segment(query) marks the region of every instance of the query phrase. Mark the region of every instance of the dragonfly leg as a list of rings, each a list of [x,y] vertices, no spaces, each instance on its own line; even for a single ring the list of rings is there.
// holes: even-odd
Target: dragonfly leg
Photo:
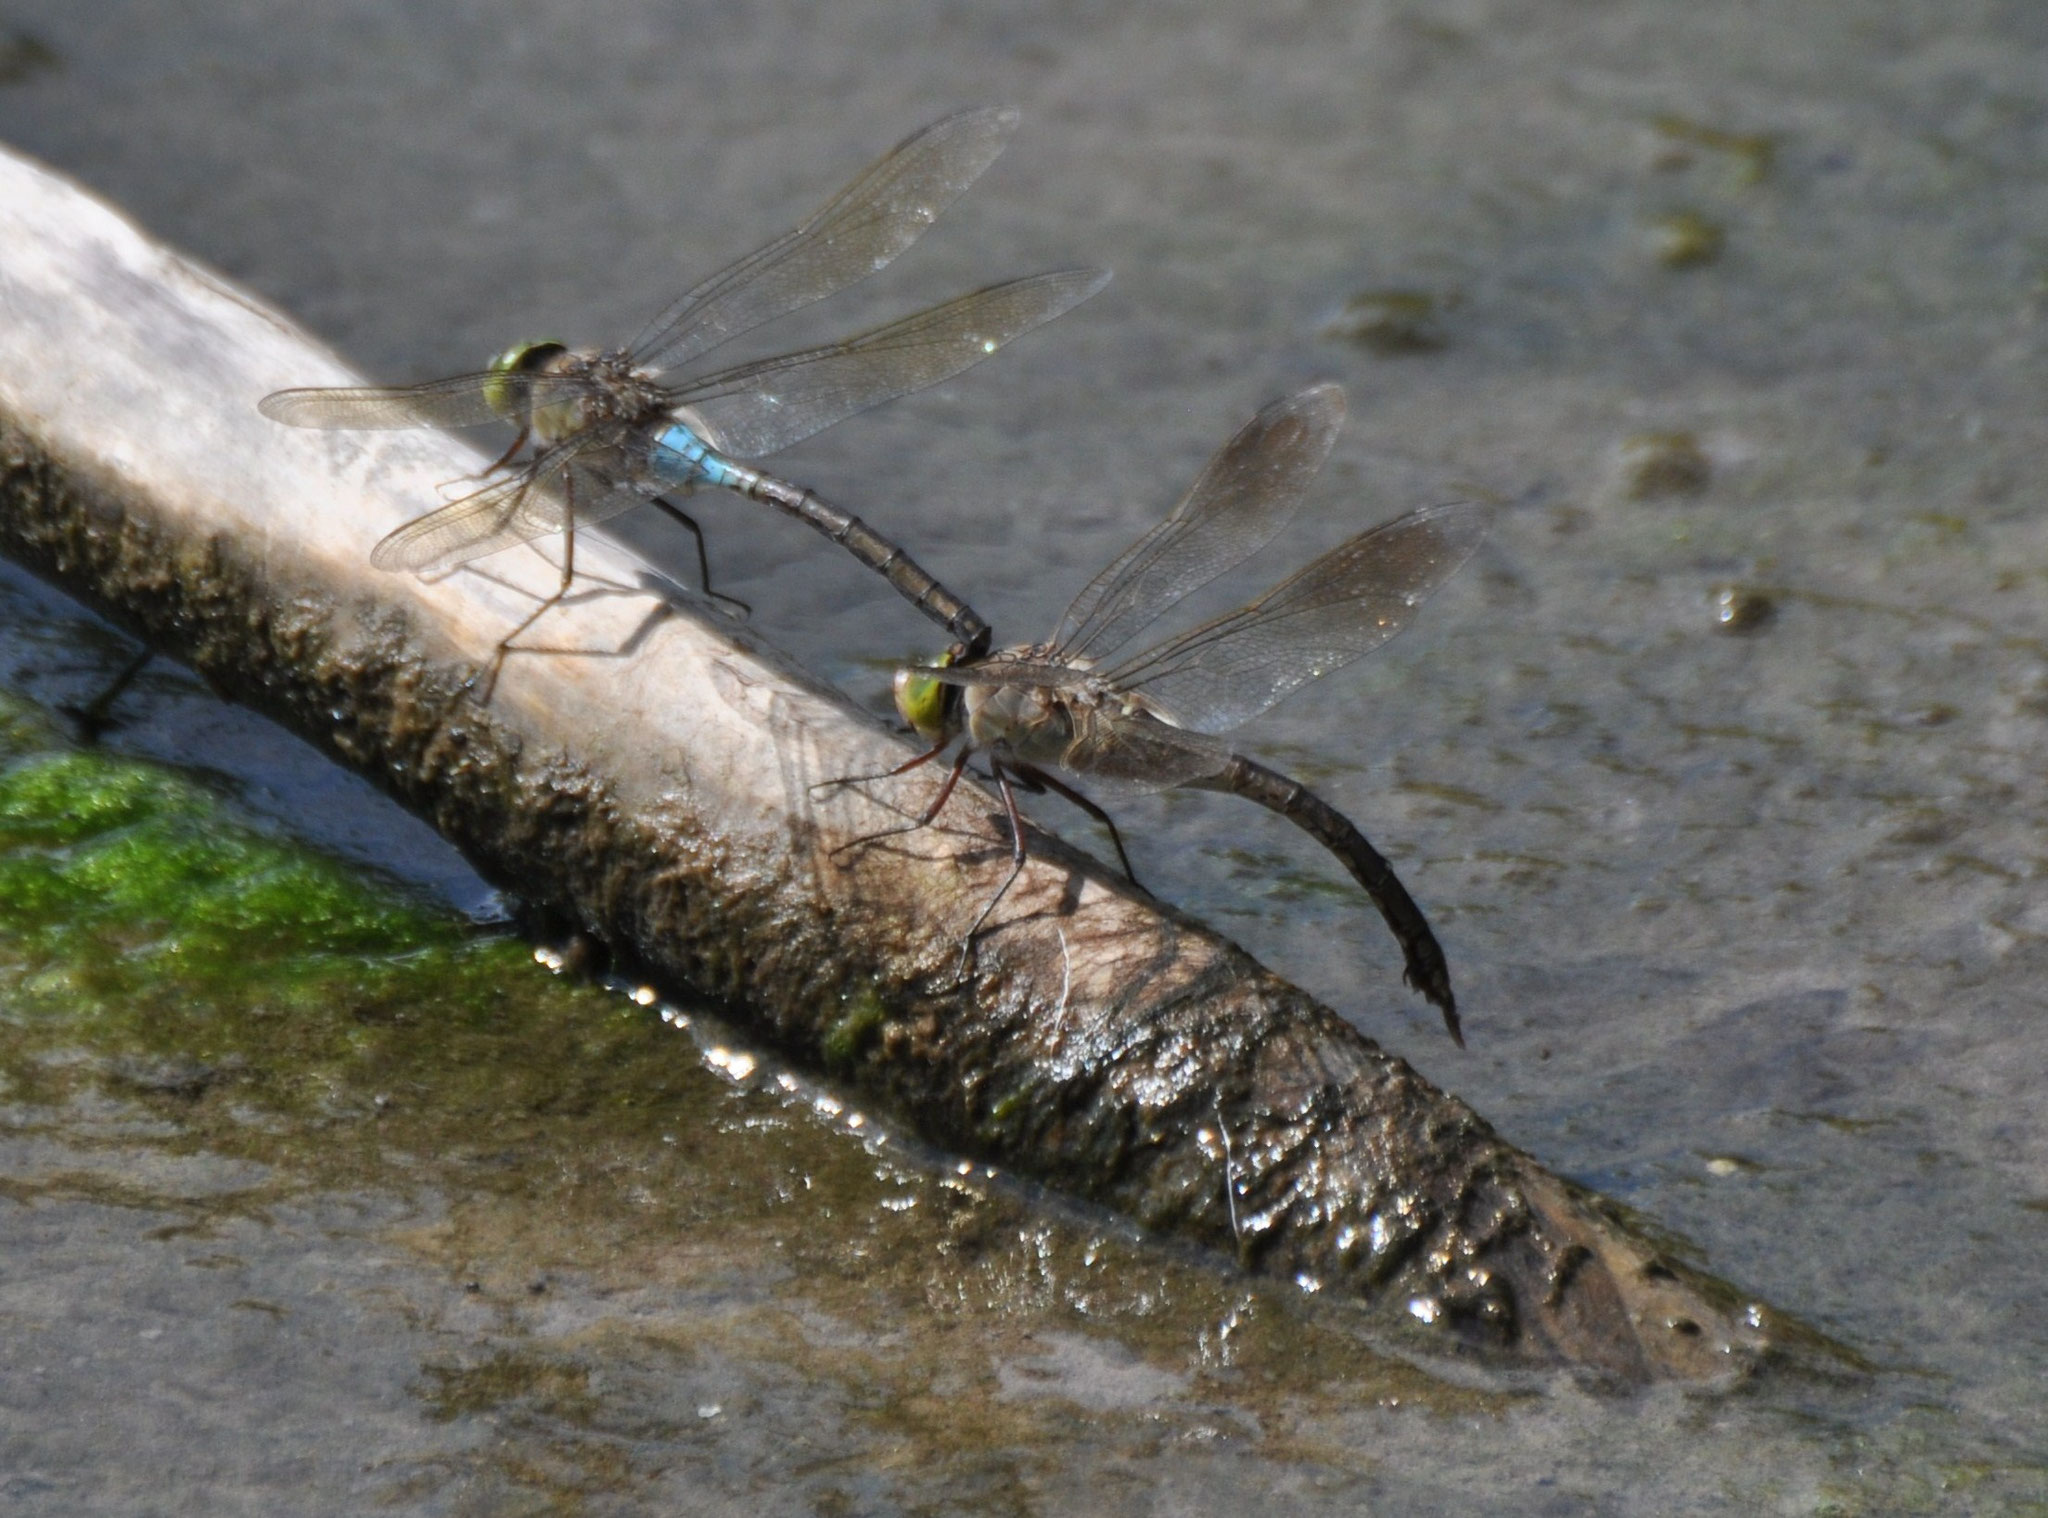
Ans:
[[[1000,761],[992,758],[990,768],[1004,803],[1008,823],[1012,833],[1012,868],[999,889],[992,895],[970,927],[963,941],[960,973],[964,976],[973,951],[974,942],[991,913],[1012,887],[1024,868],[1027,856],[1023,818],[1017,806],[1010,776]]]
[[[512,460],[525,446],[530,438],[531,426],[521,426],[516,437],[509,447],[480,473],[479,478],[487,477],[509,466]]]
[[[564,488],[567,508],[563,518],[564,555],[559,582],[554,592],[542,600],[535,608],[498,642],[486,667],[466,681],[464,688],[473,692],[481,681],[481,692],[475,696],[480,705],[488,705],[494,692],[496,681],[516,639],[549,611],[561,603],[570,590],[574,577],[575,512],[573,478],[564,476]]]
[[[833,857],[844,851],[888,837],[918,831],[932,823],[940,813],[961,778],[972,751],[971,747],[963,745],[940,789],[922,816],[913,822],[856,838],[840,845],[831,851]],[[936,758],[946,748],[946,742],[941,742],[930,750],[881,775],[854,777],[823,783],[828,785],[849,784],[865,780],[889,778],[903,774]]]
[[[737,617],[742,620],[751,615],[751,606],[742,600],[717,591],[712,588],[705,537],[697,521],[672,502],[662,497],[655,497],[652,504],[690,533],[694,539],[702,593],[708,598],[735,609]]]
[[[932,761],[942,754],[952,739],[947,737],[925,751],[889,770],[868,774],[841,777],[816,783],[808,788],[812,791],[864,783],[901,776]]]
[[[81,739],[88,744],[96,744],[105,731],[114,724],[111,714],[112,707],[154,657],[154,651],[145,645],[93,699],[82,706],[67,705],[61,708],[77,725]]]
[[[1138,881],[1119,831],[1114,821],[1103,808],[1079,791],[1060,780],[1052,774],[1037,767],[1013,764],[1013,769],[1018,776],[1034,785],[1042,786],[1061,796],[1087,813],[1105,828],[1111,838],[1123,870],[1132,885],[1144,890]]]

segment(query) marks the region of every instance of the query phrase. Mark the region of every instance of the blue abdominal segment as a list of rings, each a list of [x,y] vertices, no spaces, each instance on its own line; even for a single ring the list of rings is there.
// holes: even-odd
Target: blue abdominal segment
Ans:
[[[671,485],[682,487],[704,484],[743,491],[753,472],[733,465],[705,443],[686,425],[674,421],[656,435],[648,455],[649,466],[658,477]]]

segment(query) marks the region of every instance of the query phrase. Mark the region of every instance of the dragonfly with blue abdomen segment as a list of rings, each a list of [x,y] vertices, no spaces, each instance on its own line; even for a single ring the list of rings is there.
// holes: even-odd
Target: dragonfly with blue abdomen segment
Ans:
[[[1341,388],[1322,384],[1268,406],[1218,453],[1174,511],[1103,570],[1072,604],[1051,640],[982,654],[958,645],[936,664],[899,669],[895,683],[896,707],[929,748],[889,774],[901,774],[939,757],[957,738],[964,740],[934,801],[911,825],[853,841],[858,845],[928,825],[937,817],[974,751],[983,751],[1004,802],[1011,835],[1012,871],[967,931],[964,953],[1023,868],[1027,838],[1013,791],[1053,790],[1106,825],[1127,876],[1132,868],[1115,824],[1100,806],[1050,772],[1055,769],[1129,793],[1183,786],[1231,792],[1271,809],[1301,827],[1336,856],[1370,896],[1404,951],[1404,979],[1438,1006],[1455,1041],[1463,1041],[1444,955],[1427,921],[1386,860],[1348,819],[1304,786],[1238,753],[1218,736],[1261,713],[1295,690],[1378,647],[1406,626],[1422,602],[1468,558],[1487,528],[1487,509],[1466,501],[1426,507],[1361,533],[1318,558],[1260,598],[1175,638],[1126,654],[1123,646],[1177,602],[1258,551],[1290,520],[1333,445],[1345,411]]]
[[[373,549],[372,563],[389,570],[433,573],[559,531],[565,544],[559,587],[499,643],[485,677],[485,695],[513,641],[567,594],[574,577],[574,533],[645,502],[705,485],[726,488],[797,517],[841,544],[971,648],[986,648],[988,625],[891,542],[810,491],[739,462],[779,451],[861,410],[948,379],[1099,291],[1109,275],[1093,268],[1057,271],[992,287],[845,340],[670,383],[661,378],[739,335],[843,289],[895,259],[993,162],[1016,123],[1015,112],[993,108],[960,112],[923,129],[876,162],[802,225],[700,283],[665,310],[628,346],[593,353],[546,341],[516,346],[478,373],[409,386],[283,390],[263,398],[263,414],[290,425],[331,430],[512,424],[518,436],[488,473],[508,466],[513,472],[391,533]],[[671,504],[667,509],[697,536],[700,571],[705,569],[701,531]],[[531,457],[513,462],[530,441]]]

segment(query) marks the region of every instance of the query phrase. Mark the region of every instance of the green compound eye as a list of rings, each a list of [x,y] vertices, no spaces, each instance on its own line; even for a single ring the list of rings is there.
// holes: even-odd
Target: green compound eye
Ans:
[[[917,667],[906,667],[898,670],[894,678],[894,700],[898,712],[917,734],[928,742],[936,742],[947,734],[950,687]],[[942,668],[952,664],[954,656],[950,652],[941,656],[928,667]]]
[[[495,378],[484,387],[484,398],[494,413],[504,419],[520,423],[525,417],[528,409],[528,388],[518,381],[518,377],[537,372],[557,356],[568,351],[566,345],[554,340],[518,344],[490,360],[486,370]]]

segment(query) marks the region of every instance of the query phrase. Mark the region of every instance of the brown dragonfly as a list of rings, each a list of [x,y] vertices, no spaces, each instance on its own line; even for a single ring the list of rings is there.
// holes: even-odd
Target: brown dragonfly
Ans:
[[[915,830],[936,818],[974,752],[983,753],[1005,804],[1014,868],[968,930],[966,952],[1024,865],[1027,839],[1014,792],[1051,790],[1105,824],[1126,873],[1135,879],[1121,836],[1105,810],[1053,771],[1128,794],[1181,786],[1229,792],[1263,805],[1301,827],[1338,858],[1372,899],[1404,952],[1406,982],[1440,1008],[1452,1038],[1464,1043],[1445,957],[1423,914],[1385,859],[1349,820],[1303,785],[1237,752],[1219,736],[1394,637],[1475,549],[1490,524],[1487,508],[1466,500],[1422,508],[1350,538],[1250,603],[1171,639],[1126,651],[1132,639],[1178,601],[1258,551],[1290,520],[1333,445],[1346,408],[1340,387],[1320,384],[1268,406],[1218,453],[1174,511],[1105,568],[1071,605],[1051,640],[981,654],[960,644],[934,664],[900,669],[894,682],[897,710],[930,747],[891,775],[931,762],[963,738],[945,783],[917,822],[857,842]]]

